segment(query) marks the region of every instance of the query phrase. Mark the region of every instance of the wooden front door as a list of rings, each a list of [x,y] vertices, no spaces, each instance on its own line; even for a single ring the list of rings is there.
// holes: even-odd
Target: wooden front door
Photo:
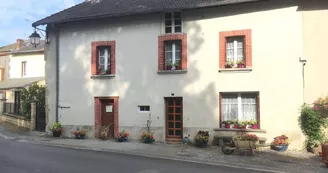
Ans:
[[[101,121],[101,125],[104,126],[109,126],[108,133],[108,138],[114,138],[114,101],[111,99],[107,99],[105,100],[101,100],[101,117],[102,117]]]
[[[173,98],[167,98],[165,99],[166,115],[166,138],[167,140],[174,139],[182,139],[183,131],[182,133],[183,127],[183,101],[181,97],[175,97]]]

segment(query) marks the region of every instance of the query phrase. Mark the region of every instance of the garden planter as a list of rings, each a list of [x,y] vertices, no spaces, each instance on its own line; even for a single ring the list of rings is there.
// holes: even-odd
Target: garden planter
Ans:
[[[328,167],[328,149],[328,144],[322,144],[322,160],[325,161],[327,161],[327,162],[325,162],[327,167]]]
[[[238,64],[238,68],[245,68],[245,65],[243,64]]]
[[[166,70],[171,70],[172,68],[172,66],[168,66],[167,65]]]
[[[224,126],[225,128],[229,128],[230,130],[231,126],[230,124],[225,124]]]
[[[255,129],[259,129],[258,125],[256,124],[257,125],[252,125],[252,127],[250,128]]]
[[[126,142],[127,140],[127,138],[123,137],[121,138],[119,138],[118,141],[121,142]]]
[[[184,137],[183,139],[183,143],[186,144],[190,143],[189,142],[189,138],[188,137]]]
[[[52,134],[53,132],[53,137],[60,137],[61,135],[61,131],[53,131]]]
[[[203,148],[203,147],[207,147],[208,140],[207,142],[205,141],[195,141],[195,145],[198,147]]]
[[[232,68],[234,66],[228,65],[226,65],[225,68]]]
[[[320,145],[321,146],[310,148],[308,148],[307,151],[312,153],[315,154],[319,154],[317,153],[322,152],[322,146]]]
[[[239,125],[234,124],[233,127],[235,129],[239,129]]]
[[[271,149],[275,150],[276,151],[283,152],[287,150],[288,149],[288,145],[274,145],[270,147],[272,148]]]
[[[143,143],[149,144],[155,142],[151,139],[145,139],[144,138]]]
[[[236,147],[241,148],[246,148],[250,147],[255,148],[256,142],[254,141],[243,141],[237,140],[239,141],[234,141],[236,146]]]

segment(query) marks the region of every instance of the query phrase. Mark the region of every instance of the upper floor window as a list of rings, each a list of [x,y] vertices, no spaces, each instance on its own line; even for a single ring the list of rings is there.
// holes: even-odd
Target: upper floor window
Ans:
[[[181,34],[175,34],[163,35],[158,37],[158,68],[159,72],[161,72],[165,70],[182,70],[180,72],[186,72],[187,68],[187,35],[185,34],[179,33]],[[178,73],[178,71],[174,72]]]
[[[177,33],[182,32],[182,25],[181,12],[167,12],[169,13],[165,13],[165,33]]]
[[[21,75],[22,77],[26,76],[26,66],[27,62],[25,61],[23,61],[21,65]]]
[[[98,69],[101,74],[110,74],[110,47],[97,47],[98,49],[98,53],[99,57],[98,62]]]
[[[91,74],[94,75],[98,75],[115,74],[115,66],[116,68],[115,61],[115,54],[116,48],[115,41],[101,41],[97,42],[92,42],[92,47],[91,66]]]
[[[166,41],[165,44],[165,66],[166,70],[181,70],[181,59],[182,55],[181,46],[181,40],[176,40],[178,41]]]
[[[245,67],[251,68],[252,66],[252,45],[251,30],[247,29],[249,30],[228,31],[224,32],[220,32],[220,42],[220,50],[219,54],[220,58],[219,60],[220,68],[247,68]]]
[[[231,65],[231,67],[233,67],[244,68],[245,63],[244,54],[244,37],[240,37],[236,36],[238,37],[232,37],[226,38],[226,59],[227,65]],[[227,68],[229,68],[228,66]]]
[[[233,121],[241,123],[245,122],[249,122],[251,121],[259,123],[259,100],[258,93],[220,93],[220,101],[221,103],[220,108],[221,122],[229,121]]]

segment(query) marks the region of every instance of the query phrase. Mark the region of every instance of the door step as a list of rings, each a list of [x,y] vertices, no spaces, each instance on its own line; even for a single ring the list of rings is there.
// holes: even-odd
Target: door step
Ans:
[[[182,143],[182,139],[168,139],[166,140],[167,144],[181,144]]]

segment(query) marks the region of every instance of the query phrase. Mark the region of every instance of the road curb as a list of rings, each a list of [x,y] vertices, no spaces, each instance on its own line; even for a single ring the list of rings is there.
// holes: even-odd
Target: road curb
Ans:
[[[39,141],[33,141],[25,140],[20,142],[24,142],[32,144],[43,145],[48,146],[65,148],[81,150],[92,151],[102,152],[115,153],[129,155],[145,157],[150,158],[160,159],[177,161],[186,162],[192,163],[209,165],[216,166],[228,167],[233,168],[250,170],[274,173],[289,173],[284,171],[274,170],[269,167],[250,167],[249,165],[243,164],[235,165],[230,163],[220,162],[213,162],[210,160],[202,161],[194,159],[188,159],[188,157],[181,157],[171,156],[171,157],[160,155],[154,155],[139,153],[122,151],[120,150],[116,150],[97,148],[84,147],[80,146],[63,144],[56,144],[47,142]]]

